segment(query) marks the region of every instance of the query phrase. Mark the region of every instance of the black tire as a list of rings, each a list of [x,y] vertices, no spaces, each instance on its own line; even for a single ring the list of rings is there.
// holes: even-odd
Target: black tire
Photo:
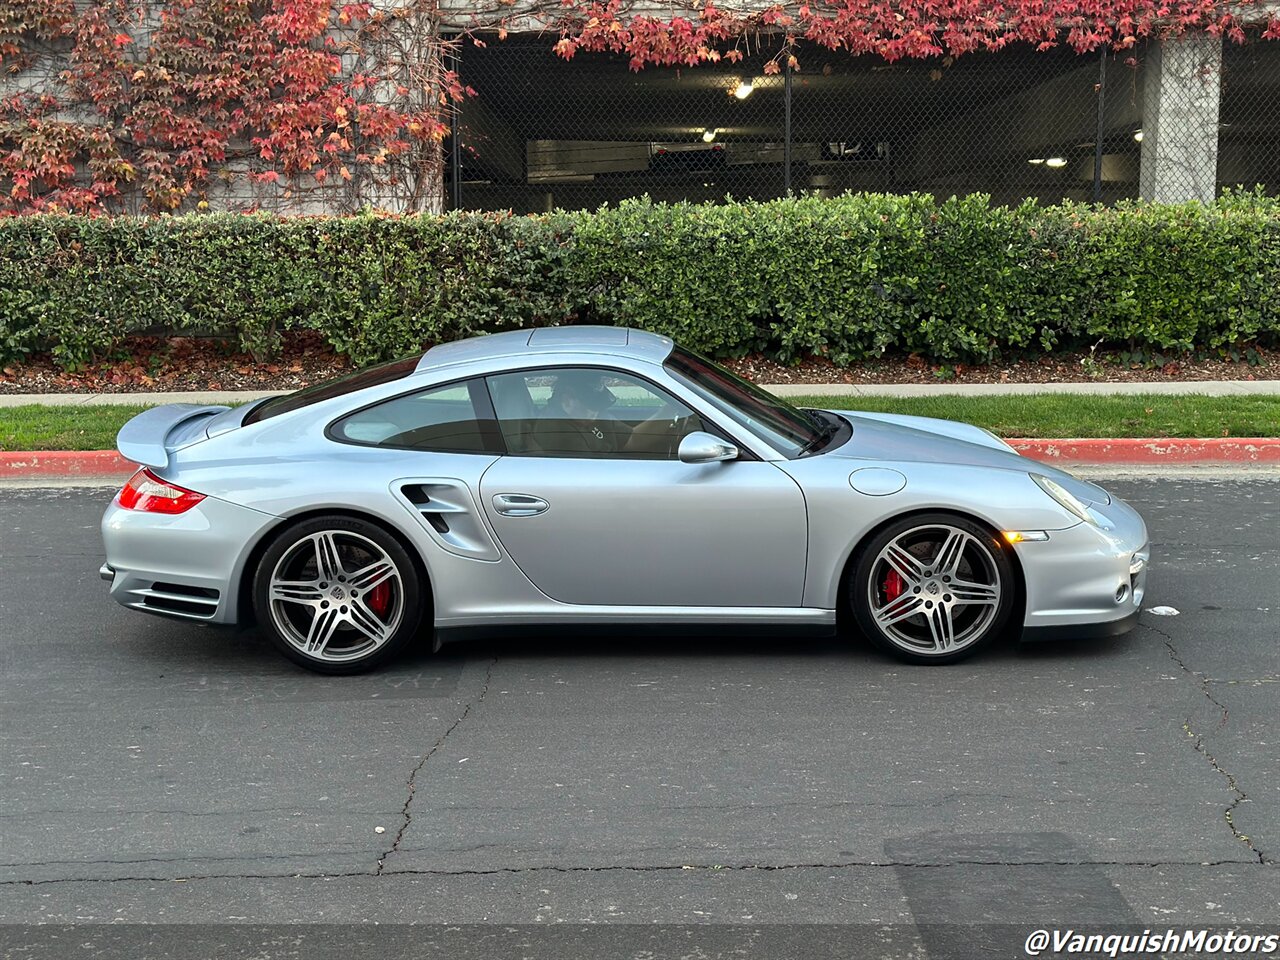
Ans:
[[[1017,594],[1016,573],[997,532],[960,515],[937,512],[910,516],[886,526],[865,544],[849,574],[847,593],[858,627],[875,646],[908,663],[937,665],[957,662],[976,653],[1004,631]],[[956,553],[954,562],[937,554],[951,539],[951,530],[960,532],[949,552]],[[892,561],[883,555],[895,543]],[[954,643],[949,647],[945,642],[949,628]],[[935,560],[948,569],[933,570]],[[898,556],[898,548],[909,552],[909,557]],[[995,586],[994,598],[985,592]]]
[[[374,669],[396,656],[416,635],[423,616],[427,590],[416,565],[399,541],[378,524],[351,517],[337,515],[312,518],[278,532],[263,554],[254,573],[253,598],[257,622],[275,647],[292,662],[322,674],[352,674]],[[325,542],[324,553],[338,558],[322,570],[317,542]],[[279,588],[272,598],[273,580],[292,585],[282,590],[295,595],[284,599]],[[314,639],[319,653],[308,652],[301,643]],[[368,587],[348,575],[363,570]],[[383,565],[388,563],[395,571],[388,574]]]

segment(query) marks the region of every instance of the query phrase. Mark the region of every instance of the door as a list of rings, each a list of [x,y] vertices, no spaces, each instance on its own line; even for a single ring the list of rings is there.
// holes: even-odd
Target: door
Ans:
[[[586,368],[554,368],[489,377],[489,387],[509,454],[491,465],[481,480],[481,502],[503,547],[532,582],[549,597],[568,603],[636,606],[797,607],[802,601],[807,543],[806,509],[800,489],[789,476],[768,462],[744,459],[708,464],[685,464],[676,458],[679,439],[693,430],[716,429],[662,389],[630,374]]]

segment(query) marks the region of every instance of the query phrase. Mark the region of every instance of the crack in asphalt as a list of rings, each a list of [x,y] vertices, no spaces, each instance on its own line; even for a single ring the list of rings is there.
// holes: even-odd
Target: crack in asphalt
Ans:
[[[130,866],[142,864],[176,864],[197,862],[218,863],[226,862],[237,863],[248,863],[299,860],[314,860],[326,857],[345,857],[352,860],[360,858],[361,851],[326,851],[277,853],[184,855],[171,857],[157,856],[130,858],[112,858],[10,862],[0,863],[0,869],[15,869],[39,867],[78,866]],[[15,881],[0,881],[1,884]]]
[[[1224,818],[1234,838],[1241,842],[1257,859],[1259,864],[1267,864],[1271,862],[1255,844],[1252,838],[1240,830],[1234,820],[1235,810],[1250,797],[1241,789],[1235,776],[1224,768],[1206,746],[1205,735],[1195,730],[1189,715],[1183,723],[1183,729],[1189,738],[1193,739],[1193,747],[1225,781],[1234,798],[1224,811]],[[1228,707],[1214,696],[1210,686],[1212,682],[1209,678],[1191,669],[1184,660],[1174,644],[1172,636],[1159,628],[1144,621],[1143,625],[1161,638],[1170,657],[1188,677],[1195,681],[1203,696],[1220,711],[1219,731],[1228,724],[1229,712]]]
[[[156,876],[103,877],[0,880],[0,886],[34,886],[71,883],[162,883],[225,880],[326,880],[350,878],[384,879],[405,876],[461,877],[553,873],[565,874],[627,872],[644,873],[677,872],[776,872],[805,870],[876,869],[948,869],[967,866],[990,866],[1012,868],[1075,867],[1106,867],[1156,869],[1174,867],[1214,867],[1229,866],[1274,869],[1272,861],[1222,859],[1213,861],[1035,860],[1017,861],[973,859],[958,859],[937,862],[881,861],[852,861],[768,864],[685,864],[574,866],[543,865],[539,866],[454,869],[411,868],[392,870],[303,873],[241,873],[186,875],[176,877]]]
[[[459,716],[445,731],[421,759],[411,772],[407,780],[407,797],[401,812],[402,821],[390,847],[378,859],[374,875],[383,875],[386,860],[399,849],[402,840],[412,820],[411,807],[415,796],[418,776],[432,756],[442,747],[453,732],[467,717],[473,708],[483,701],[490,686],[493,669],[497,661],[496,655],[488,664],[479,694],[472,700],[468,702]]]
[[[302,809],[296,805],[294,806],[216,810],[194,810],[182,808],[140,809],[133,810],[56,808],[32,810],[15,813],[0,813],[0,821],[8,820],[29,821],[33,818],[53,816],[115,816],[124,812],[149,816],[174,816],[197,817],[240,816],[248,814],[285,814],[296,816],[320,812],[317,808]],[[360,814],[380,812],[349,809],[345,813]],[[11,866],[15,864],[0,864],[0,866]]]

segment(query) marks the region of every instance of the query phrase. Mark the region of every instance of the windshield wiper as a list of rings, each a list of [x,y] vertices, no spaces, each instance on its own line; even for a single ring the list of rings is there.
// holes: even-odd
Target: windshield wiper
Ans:
[[[840,430],[840,423],[828,421],[815,411],[805,411],[814,421],[819,428],[819,432],[802,446],[798,454],[800,456],[816,451],[827,444]]]

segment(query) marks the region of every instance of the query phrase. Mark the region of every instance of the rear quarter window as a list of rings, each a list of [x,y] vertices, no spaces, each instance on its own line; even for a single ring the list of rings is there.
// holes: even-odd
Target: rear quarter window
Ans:
[[[335,422],[330,431],[334,439],[357,444],[429,451],[475,453],[502,452],[502,445],[483,382],[475,380],[435,387],[390,399],[351,414]]]
[[[363,369],[295,392],[261,401],[248,412],[241,424],[245,426],[340,396],[407,377],[415,370],[420,360],[420,355],[414,355]]]

